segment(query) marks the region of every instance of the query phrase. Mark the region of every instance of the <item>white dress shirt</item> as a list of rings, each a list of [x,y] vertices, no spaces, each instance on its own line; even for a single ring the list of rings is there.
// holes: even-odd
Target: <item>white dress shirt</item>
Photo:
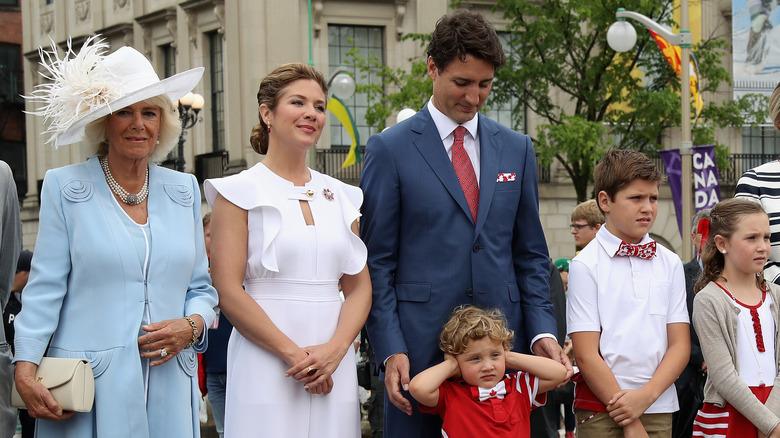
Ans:
[[[622,240],[609,232],[606,226],[602,226],[594,239],[571,261],[567,305],[567,327],[569,334],[577,332],[600,332],[599,351],[622,389],[637,389],[645,385],[655,374],[668,348],[667,325],[674,323],[689,323],[686,301],[686,290],[682,263],[678,256],[661,245],[657,245],[656,256],[648,260],[637,257],[615,256]],[[647,409],[646,413],[669,413],[678,410],[678,401],[675,389],[673,384]],[[651,242],[649,235],[645,235],[640,244]]]
[[[469,135],[464,135],[464,148],[470,159],[475,172],[478,185],[480,180],[480,147],[478,135],[478,113],[470,120],[460,125],[441,112],[435,107],[431,98],[428,103],[427,106],[444,146],[450,160],[452,160],[452,153],[454,138],[454,130],[459,126],[465,127]]]

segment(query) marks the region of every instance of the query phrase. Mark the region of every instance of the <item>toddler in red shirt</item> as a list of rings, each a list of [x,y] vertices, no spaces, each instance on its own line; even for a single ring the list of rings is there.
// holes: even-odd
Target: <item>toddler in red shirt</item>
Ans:
[[[415,375],[410,384],[410,393],[418,401],[421,412],[439,415],[443,419],[442,436],[450,438],[485,436],[501,438],[530,436],[530,410],[545,403],[545,393],[565,380],[566,370],[563,365],[550,359],[517,353],[511,351],[514,333],[507,328],[506,320],[500,310],[496,309],[488,311],[471,306],[463,306],[456,309],[441,331],[439,345],[445,356],[444,361]],[[515,373],[504,374],[507,368],[521,370]]]

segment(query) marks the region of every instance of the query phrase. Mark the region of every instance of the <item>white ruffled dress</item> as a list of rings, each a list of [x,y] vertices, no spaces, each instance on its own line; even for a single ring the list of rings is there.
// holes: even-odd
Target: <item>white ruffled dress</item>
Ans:
[[[245,289],[284,333],[300,346],[326,343],[335,332],[342,304],[337,283],[343,274],[357,274],[366,266],[366,246],[349,228],[360,215],[359,209],[363,199],[361,190],[311,169],[311,180],[304,186],[297,186],[273,173],[261,162],[249,169],[225,178],[208,180],[203,184],[207,200],[212,206],[218,194],[248,212],[248,232],[247,265],[244,283]],[[284,361],[249,341],[234,328],[228,345],[225,438],[253,436],[347,438],[361,436],[355,359],[353,354],[346,354],[332,378],[335,386],[329,395],[309,395],[296,380],[284,376],[288,366]],[[309,201],[315,225],[306,226],[299,200]]]

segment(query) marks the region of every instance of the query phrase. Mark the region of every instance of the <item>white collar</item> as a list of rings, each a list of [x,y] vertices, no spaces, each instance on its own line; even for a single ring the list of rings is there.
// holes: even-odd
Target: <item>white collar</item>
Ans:
[[[596,237],[597,240],[603,249],[612,257],[614,257],[623,240],[614,235],[607,229],[606,225],[602,225],[597,232]],[[642,245],[653,241],[649,234],[645,234],[639,244]]]
[[[472,119],[460,125],[458,124],[436,108],[433,102],[433,97],[431,97],[427,105],[431,117],[439,133],[440,138],[443,140],[452,134],[455,129],[459,126],[463,126],[471,134],[472,138],[476,139],[478,127],[479,112]]]

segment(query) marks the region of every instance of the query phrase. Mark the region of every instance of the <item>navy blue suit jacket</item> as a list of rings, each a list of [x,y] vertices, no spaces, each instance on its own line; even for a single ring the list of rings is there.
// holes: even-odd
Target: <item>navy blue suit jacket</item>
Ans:
[[[556,322],[549,296],[549,258],[538,210],[537,172],[534,151],[529,137],[511,130],[480,114],[478,128],[480,144],[480,196],[477,223],[473,222],[464,195],[435,125],[426,107],[413,117],[369,139],[360,183],[366,197],[362,207],[361,234],[368,248],[368,265],[373,285],[373,304],[366,326],[378,363],[399,352],[408,352],[412,376],[442,360],[443,354],[438,347],[438,335],[455,306],[462,304],[501,308],[516,336],[515,350],[527,352],[532,338],[541,333],[556,333]],[[496,182],[499,173],[514,175],[514,181]],[[400,412],[391,405],[387,410]]]

